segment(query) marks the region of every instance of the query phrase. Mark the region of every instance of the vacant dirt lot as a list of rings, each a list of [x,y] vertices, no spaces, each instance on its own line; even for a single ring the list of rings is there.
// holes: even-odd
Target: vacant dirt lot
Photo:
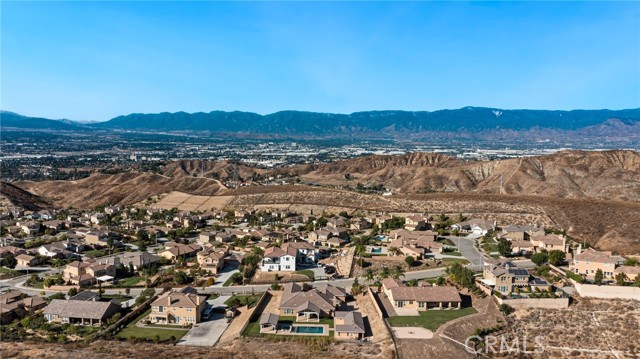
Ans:
[[[539,309],[519,310],[513,318],[508,318],[512,328],[507,334],[510,339],[527,336],[528,338],[543,337],[544,353],[539,357],[566,358],[638,358],[640,354],[640,302],[634,301],[583,299],[578,304],[565,309],[551,310]]]

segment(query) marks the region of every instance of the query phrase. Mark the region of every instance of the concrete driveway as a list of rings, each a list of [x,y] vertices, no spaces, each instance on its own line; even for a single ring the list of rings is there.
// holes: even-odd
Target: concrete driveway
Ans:
[[[176,345],[191,346],[214,346],[228,326],[227,320],[225,318],[223,313],[213,313],[213,314],[210,320],[196,324]]]
[[[226,265],[220,273],[217,274],[219,275],[216,279],[215,284],[211,287],[222,287],[223,285],[234,273],[239,272],[238,269],[239,262],[237,261],[227,261]]]
[[[452,241],[464,258],[470,262],[469,267],[475,270],[481,270],[483,265],[483,257],[481,253],[476,249],[474,245],[474,236],[470,235],[466,237],[447,236],[443,237]]]
[[[229,325],[223,313],[218,313],[214,312],[209,320],[199,323],[190,330],[180,341],[177,345],[198,346],[213,346],[217,342]],[[209,307],[221,309],[228,307],[223,303],[232,296],[226,295],[207,301]]]

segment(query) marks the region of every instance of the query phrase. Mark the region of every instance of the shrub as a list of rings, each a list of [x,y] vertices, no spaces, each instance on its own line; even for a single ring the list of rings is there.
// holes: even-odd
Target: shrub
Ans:
[[[509,315],[515,311],[514,308],[513,308],[507,304],[503,304],[500,306],[500,310],[503,314],[508,316]]]

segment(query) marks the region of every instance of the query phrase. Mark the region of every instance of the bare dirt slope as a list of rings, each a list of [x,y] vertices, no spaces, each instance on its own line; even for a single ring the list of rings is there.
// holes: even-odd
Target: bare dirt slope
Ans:
[[[14,206],[22,207],[28,210],[38,210],[51,207],[50,203],[49,203],[41,197],[27,191],[10,183],[0,182],[0,208],[5,209]]]
[[[16,183],[19,187],[51,200],[53,204],[59,207],[92,208],[100,205],[115,204],[131,204],[143,201],[148,198],[173,190],[211,196],[219,192],[224,186],[218,181],[213,179],[189,177],[185,176],[177,177],[170,177],[148,173],[133,172],[112,175],[100,174],[95,174],[83,179],[74,181],[52,181],[34,182],[28,181]]]
[[[640,201],[640,153],[628,150],[611,151],[565,151],[550,155],[490,161],[462,161],[445,155],[429,153],[412,153],[404,155],[378,155],[361,157],[329,163],[301,165],[268,170],[242,165],[237,166],[240,177],[246,180],[255,175],[274,175],[286,173],[299,176],[302,180],[323,184],[354,187],[359,183],[366,185],[377,185],[382,184],[398,193],[450,192],[461,193],[500,193],[500,182],[502,178],[503,193],[537,195],[570,198],[595,198]],[[164,169],[165,174],[189,176],[199,175],[203,164],[198,160],[186,160],[169,163]],[[233,165],[225,161],[211,162],[204,161],[205,177],[226,178],[231,177]]]

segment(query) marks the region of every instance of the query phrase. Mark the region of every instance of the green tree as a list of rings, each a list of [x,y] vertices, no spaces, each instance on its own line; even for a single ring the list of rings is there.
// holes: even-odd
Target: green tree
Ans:
[[[547,262],[548,260],[548,254],[545,252],[539,252],[541,253],[536,253],[531,256],[531,261],[538,266],[540,266]]]
[[[364,279],[369,283],[373,282],[375,278],[375,272],[372,268],[368,268],[365,272]]]
[[[73,297],[73,296],[77,295],[78,291],[76,287],[73,287],[69,289],[68,293],[67,293],[69,297]]]
[[[640,275],[636,275],[634,282],[634,286],[636,286],[640,287]]]
[[[8,254],[2,261],[2,265],[7,268],[12,269],[14,269],[17,265],[17,260],[13,254]]]
[[[601,269],[597,269],[594,279],[594,283],[598,285],[601,285],[604,278],[603,272]]]
[[[183,271],[179,271],[175,274],[174,278],[174,282],[179,285],[184,284],[188,282],[189,278],[186,273],[183,272]]]
[[[404,271],[405,273],[403,266],[399,264],[395,264],[397,265],[394,265],[391,271],[391,277],[395,279],[399,279],[400,277],[404,276]]]
[[[560,265],[565,261],[565,254],[563,251],[559,250],[554,250],[550,252],[549,251],[548,259],[549,263],[555,266]]]
[[[624,286],[627,278],[625,274],[625,273],[620,272],[615,276],[616,284],[619,286]]]
[[[441,286],[445,284],[446,281],[444,277],[440,276],[436,279],[436,284],[437,286]]]
[[[639,263],[638,259],[634,258],[627,258],[624,262],[623,264],[627,266],[637,266]]]
[[[416,279],[412,279],[406,282],[407,286],[412,287],[417,287],[418,285],[418,280]]]
[[[503,238],[499,240],[497,247],[497,249],[501,256],[506,257],[510,256],[512,253],[512,246],[511,241],[507,240]]]
[[[410,267],[414,265],[415,261],[414,257],[412,256],[407,256],[405,259],[405,263]]]

